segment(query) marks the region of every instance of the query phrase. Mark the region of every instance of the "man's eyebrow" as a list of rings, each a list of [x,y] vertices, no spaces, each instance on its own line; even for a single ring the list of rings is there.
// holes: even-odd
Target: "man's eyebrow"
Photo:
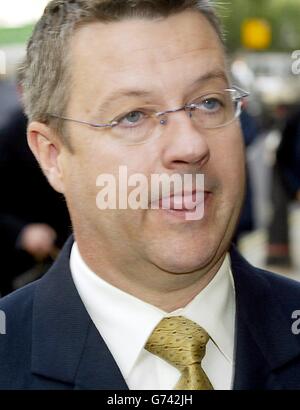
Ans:
[[[204,74],[199,77],[192,83],[190,87],[192,88],[198,85],[201,85],[207,81],[215,79],[219,79],[224,80],[224,81],[228,86],[228,76],[227,76],[225,71],[221,70],[213,70],[215,71],[208,72]]]
[[[138,89],[135,90],[131,89],[123,88],[117,90],[109,95],[101,104],[98,108],[96,112],[103,112],[104,110],[109,108],[112,103],[116,100],[127,97],[131,98],[135,97],[136,98],[140,97],[141,98],[146,98],[153,95],[153,91],[144,90],[142,89],[138,90]],[[221,79],[228,84],[228,79],[225,71],[219,70],[215,70],[204,74],[199,77],[191,84],[190,89],[198,85],[202,85],[205,82],[214,79]]]
[[[104,110],[109,108],[112,103],[116,100],[127,97],[131,98],[136,97],[134,98],[140,97],[144,98],[149,97],[149,96],[154,93],[152,91],[142,90],[135,90],[129,89],[123,88],[125,89],[119,89],[116,91],[111,93],[101,104],[98,108],[97,111],[99,112],[103,112]]]

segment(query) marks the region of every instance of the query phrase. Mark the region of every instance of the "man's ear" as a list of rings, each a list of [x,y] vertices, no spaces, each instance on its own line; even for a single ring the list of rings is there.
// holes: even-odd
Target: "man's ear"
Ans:
[[[37,122],[33,122],[28,125],[27,138],[29,146],[42,169],[50,184],[55,190],[61,193],[64,193],[64,185],[62,161],[62,154],[64,150],[63,144],[60,140],[47,125]]]

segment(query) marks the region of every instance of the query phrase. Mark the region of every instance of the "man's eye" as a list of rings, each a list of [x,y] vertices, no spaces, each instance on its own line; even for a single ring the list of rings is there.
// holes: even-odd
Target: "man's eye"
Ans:
[[[124,125],[134,125],[140,122],[144,117],[144,113],[140,111],[133,111],[119,119],[119,124]]]
[[[214,98],[208,98],[210,99],[206,99],[201,103],[202,107],[210,111],[215,111],[219,109],[222,105],[222,104],[218,99]]]

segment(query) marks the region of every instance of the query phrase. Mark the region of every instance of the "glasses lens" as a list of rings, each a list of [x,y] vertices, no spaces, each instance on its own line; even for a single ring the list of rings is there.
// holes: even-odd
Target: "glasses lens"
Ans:
[[[194,120],[199,127],[208,129],[213,128],[217,128],[225,125],[230,123],[235,119],[238,112],[239,106],[238,101],[236,100],[234,95],[235,91],[224,91],[222,92],[215,92],[204,96],[198,99],[191,104],[192,108],[192,116]]]
[[[158,136],[160,132],[160,128],[159,121],[151,116],[147,115],[141,115],[138,117],[136,112],[134,116],[130,115],[123,120],[116,126],[112,128],[112,132],[114,136],[121,144],[130,145],[136,145],[141,144],[145,142]]]

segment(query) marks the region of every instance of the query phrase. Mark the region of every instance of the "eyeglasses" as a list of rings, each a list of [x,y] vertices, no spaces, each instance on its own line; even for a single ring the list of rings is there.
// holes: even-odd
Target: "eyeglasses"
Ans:
[[[158,137],[162,134],[163,128],[168,122],[168,115],[176,112],[185,111],[193,122],[196,128],[200,130],[207,129],[215,129],[227,126],[236,120],[241,113],[243,98],[249,96],[249,93],[236,86],[224,90],[207,92],[181,107],[158,112],[152,109],[147,108],[143,109],[138,108],[122,114],[105,124],[98,124],[57,115],[58,114],[48,114],[49,116],[60,119],[90,126],[91,127],[101,129],[111,129],[113,136],[118,139],[120,143],[127,145],[134,145],[141,144]]]

